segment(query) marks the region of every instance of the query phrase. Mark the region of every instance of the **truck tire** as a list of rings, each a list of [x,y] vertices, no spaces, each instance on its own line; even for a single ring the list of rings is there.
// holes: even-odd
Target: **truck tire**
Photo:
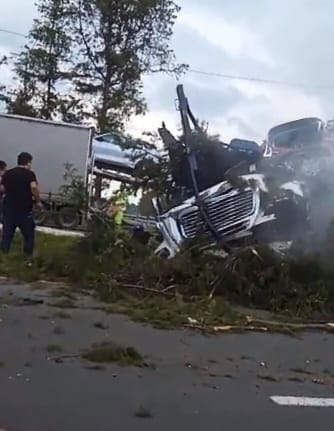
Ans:
[[[64,206],[59,209],[57,217],[58,224],[61,228],[66,229],[73,229],[78,226],[78,225],[80,221],[80,216],[77,210],[77,209],[74,208],[70,206]]]

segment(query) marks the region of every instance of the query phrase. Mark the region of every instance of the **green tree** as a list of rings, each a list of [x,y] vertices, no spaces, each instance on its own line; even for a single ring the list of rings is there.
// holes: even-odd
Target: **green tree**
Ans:
[[[0,102],[7,101],[5,92],[6,88],[4,84],[0,82]],[[2,56],[4,57],[0,58],[0,67],[7,64],[7,58],[6,56]]]
[[[15,67],[14,69],[16,73],[14,79],[18,84],[18,86],[14,88],[10,88],[7,93],[7,112],[10,114],[14,114],[32,117],[36,117],[38,115],[36,110],[33,105],[33,101],[36,91],[35,82],[31,80],[27,73],[24,72],[28,70],[28,58],[27,51],[19,55],[15,63]]]
[[[76,69],[76,89],[93,107],[89,115],[95,119],[99,130],[104,131],[122,127],[123,122],[133,114],[142,114],[146,108],[145,100],[143,96],[142,78],[144,74],[159,72],[181,73],[186,66],[176,64],[173,51],[169,46],[170,39],[179,8],[172,0],[71,0],[73,15],[73,28],[75,29],[78,55]]]
[[[33,26],[28,36],[28,42],[22,51],[13,58],[14,64],[14,70],[18,86],[10,91],[10,101],[8,105],[8,112],[17,114],[35,116],[45,119],[52,119],[58,116],[66,117],[69,111],[75,112],[81,104],[72,96],[68,96],[71,77],[71,61],[72,33],[70,29],[70,18],[71,12],[69,0],[40,0],[37,4],[38,17],[34,22]]]

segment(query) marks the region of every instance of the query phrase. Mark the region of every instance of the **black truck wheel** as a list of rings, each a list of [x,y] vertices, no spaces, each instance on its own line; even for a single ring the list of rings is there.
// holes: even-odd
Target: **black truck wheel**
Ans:
[[[74,208],[70,206],[64,206],[59,209],[57,217],[58,225],[63,228],[66,229],[73,229],[77,227],[80,221],[80,216],[76,208]]]

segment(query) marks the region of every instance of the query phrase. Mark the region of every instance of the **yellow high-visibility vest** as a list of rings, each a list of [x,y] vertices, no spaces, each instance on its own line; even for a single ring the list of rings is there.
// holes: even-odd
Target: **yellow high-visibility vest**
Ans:
[[[111,206],[111,215],[114,221],[117,225],[121,225],[123,222],[125,209],[126,207],[126,202],[120,198],[118,198]]]
[[[117,225],[121,225],[123,223],[124,213],[120,208],[119,210],[118,210],[114,213],[113,218],[114,221]]]

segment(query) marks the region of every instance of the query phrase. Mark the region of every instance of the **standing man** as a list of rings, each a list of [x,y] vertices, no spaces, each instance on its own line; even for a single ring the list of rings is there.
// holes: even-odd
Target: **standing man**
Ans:
[[[6,162],[5,162],[1,160],[0,161],[0,182],[1,184],[1,179],[4,174],[6,170],[7,166]]]
[[[0,161],[0,186],[1,184],[3,175],[5,174],[7,167],[7,166],[6,162],[5,162],[1,160]],[[0,189],[0,201],[2,200],[3,194]]]
[[[0,160],[0,187],[1,185],[1,181],[4,174],[6,170],[7,166],[6,162]],[[3,193],[0,188],[0,221],[2,221],[3,209]]]
[[[4,253],[9,253],[17,226],[20,230],[24,240],[24,253],[27,258],[31,258],[34,250],[35,226],[33,215],[33,204],[41,206],[39,191],[36,177],[34,173],[31,169],[33,157],[28,153],[22,152],[17,159],[18,166],[5,172],[2,178],[1,187],[3,193],[5,194],[3,206],[3,230],[2,235],[1,248]]]

